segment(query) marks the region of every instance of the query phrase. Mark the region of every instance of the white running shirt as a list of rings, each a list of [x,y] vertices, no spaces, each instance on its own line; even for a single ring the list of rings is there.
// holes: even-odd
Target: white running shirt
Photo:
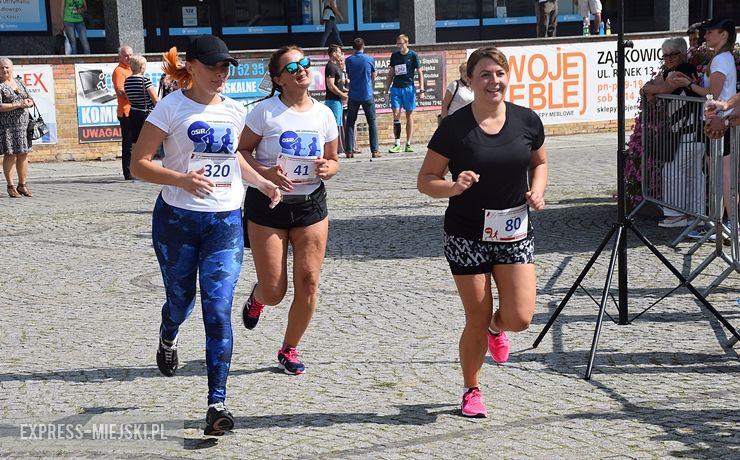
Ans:
[[[331,109],[312,98],[313,107],[305,112],[297,112],[287,107],[277,95],[259,103],[246,117],[246,125],[257,135],[262,137],[255,151],[255,159],[264,166],[271,167],[276,164],[278,154],[322,158],[324,154],[324,144],[338,138],[338,131],[335,119]],[[309,194],[319,187],[319,183],[311,184],[295,184],[293,192],[283,192],[284,195],[298,195]]]
[[[194,211],[209,212],[232,211],[241,207],[244,191],[236,150],[244,125],[246,110],[241,104],[227,97],[222,96],[223,100],[220,104],[202,105],[186,97],[181,90],[177,90],[161,100],[148,117],[147,121],[168,134],[164,142],[165,156],[161,164],[166,168],[183,173],[201,167],[206,167],[206,175],[217,185],[207,197],[200,198],[179,187],[173,186],[162,186],[162,197],[169,205]]]

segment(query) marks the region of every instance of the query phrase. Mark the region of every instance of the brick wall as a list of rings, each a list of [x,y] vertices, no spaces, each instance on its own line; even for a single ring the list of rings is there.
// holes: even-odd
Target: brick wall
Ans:
[[[32,161],[57,161],[102,160],[114,159],[120,155],[120,143],[110,142],[83,144],[78,143],[75,86],[74,63],[117,62],[116,55],[89,55],[85,56],[54,56],[12,57],[15,64],[52,64],[55,81],[59,144],[53,145],[42,145],[34,147],[34,152],[30,157]],[[466,50],[486,45],[491,46],[491,42],[469,42],[467,43],[452,43],[422,46],[412,45],[413,49],[419,52],[428,51],[443,51],[445,55],[447,82],[458,77],[458,67],[466,58]],[[553,125],[546,125],[545,130],[547,135],[564,135],[581,133],[606,132],[616,131],[618,122],[614,121],[575,122]],[[415,113],[414,144],[421,150],[436,129],[438,111],[419,111]],[[378,134],[381,151],[385,150],[393,143],[392,113],[378,114]],[[361,148],[368,148],[367,126],[362,115],[358,120],[358,142]],[[236,58],[268,58],[273,50],[263,51],[233,52]],[[524,40],[496,41],[497,46],[508,46],[542,44],[542,41]],[[391,53],[396,47],[366,47],[368,53]],[[677,34],[663,33],[641,34],[629,38],[661,38]],[[571,42],[576,38],[569,37],[548,40],[553,45]],[[306,49],[306,54],[320,54],[325,51],[317,49],[312,50]],[[161,60],[159,54],[149,54],[150,60]],[[626,131],[631,132],[632,120],[627,120]]]

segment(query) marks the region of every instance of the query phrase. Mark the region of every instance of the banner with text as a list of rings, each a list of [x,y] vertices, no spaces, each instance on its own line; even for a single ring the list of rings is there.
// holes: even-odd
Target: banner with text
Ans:
[[[251,110],[252,103],[268,95],[271,89],[271,85],[267,67],[267,60],[261,59],[244,59],[239,61],[239,65],[233,68],[223,93],[227,96],[239,100]],[[417,101],[417,110],[439,110],[445,91],[445,62],[444,53],[434,52],[432,53],[419,53],[426,90]],[[376,106],[378,112],[389,112],[388,94],[383,91],[389,68],[390,54],[369,54],[375,58],[377,76],[374,87]],[[312,81],[309,87],[309,95],[320,101],[324,101],[326,92],[325,67],[329,58],[325,55],[307,55],[311,60],[311,77]]]
[[[502,47],[501,51],[507,56],[510,68],[510,77],[506,100],[516,104],[526,106],[537,112],[544,124],[613,120],[617,119],[617,42],[596,42],[553,45],[510,47]],[[662,54],[661,47],[663,39],[634,40],[634,47],[625,50],[625,117],[629,120],[637,114],[640,88],[657,72],[661,64]],[[475,50],[469,48],[468,55]]]
[[[77,112],[78,124],[78,138],[80,143],[107,142],[121,140],[120,124],[117,118],[117,101],[112,82],[112,72],[117,67],[117,63],[94,63],[92,64],[75,64]],[[150,78],[154,86],[158,87],[161,76],[161,62],[148,62],[147,67],[148,71],[143,74]]]
[[[33,99],[42,117],[49,129],[49,133],[45,135],[40,139],[32,141],[34,145],[45,144],[56,144],[58,140],[55,97],[55,90],[52,65],[16,65],[14,69],[16,77],[20,77],[21,81],[26,88]]]
[[[2,0],[0,3],[0,32],[44,32],[48,31],[47,18],[46,2],[42,0]]]

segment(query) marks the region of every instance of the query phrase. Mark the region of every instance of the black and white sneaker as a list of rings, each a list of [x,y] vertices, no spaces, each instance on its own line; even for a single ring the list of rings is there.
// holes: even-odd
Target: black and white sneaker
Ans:
[[[160,337],[159,344],[156,356],[157,366],[162,374],[169,377],[174,376],[178,367],[177,338],[171,342],[165,340]]]
[[[213,404],[209,405],[206,417],[206,426],[204,430],[204,435],[211,436],[222,436],[227,431],[233,430],[234,426],[234,419],[232,414],[228,410],[223,402],[218,402]]]

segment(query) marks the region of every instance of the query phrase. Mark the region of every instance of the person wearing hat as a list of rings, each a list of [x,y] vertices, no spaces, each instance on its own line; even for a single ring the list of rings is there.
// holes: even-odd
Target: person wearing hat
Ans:
[[[234,418],[225,405],[226,387],[232,352],[231,308],[235,288],[240,275],[244,247],[241,208],[244,190],[242,178],[267,196],[266,200],[272,207],[280,201],[281,193],[277,186],[257,173],[238,152],[245,124],[246,111],[240,103],[221,95],[229,75],[229,65],[238,65],[222,40],[212,35],[203,35],[193,39],[188,47],[184,64],[178,61],[176,47],[165,53],[163,67],[168,77],[181,83],[181,88],[162,99],[147,118],[133,152],[132,172],[142,180],[163,185],[153,210],[152,239],[164,282],[166,297],[162,310],[156,359],[159,370],[166,376],[174,376],[178,367],[178,330],[193,310],[199,281],[206,338],[206,364],[208,376],[208,406],[204,434],[218,436],[234,428]],[[161,165],[151,161],[162,142],[166,153]]]
[[[737,71],[734,58],[732,53],[737,36],[735,23],[729,19],[712,19],[703,24],[704,39],[708,47],[713,50],[714,54],[707,68],[702,85],[695,84],[688,79],[677,76],[679,83],[703,97],[711,94],[714,100],[727,101],[737,93]],[[723,150],[723,199],[726,215],[730,217],[731,195],[731,184],[730,135],[726,130],[732,110],[718,112],[719,116],[709,117],[705,130],[709,138],[715,138],[724,137],[724,141],[720,144]],[[700,232],[688,235],[693,237],[700,236]]]

